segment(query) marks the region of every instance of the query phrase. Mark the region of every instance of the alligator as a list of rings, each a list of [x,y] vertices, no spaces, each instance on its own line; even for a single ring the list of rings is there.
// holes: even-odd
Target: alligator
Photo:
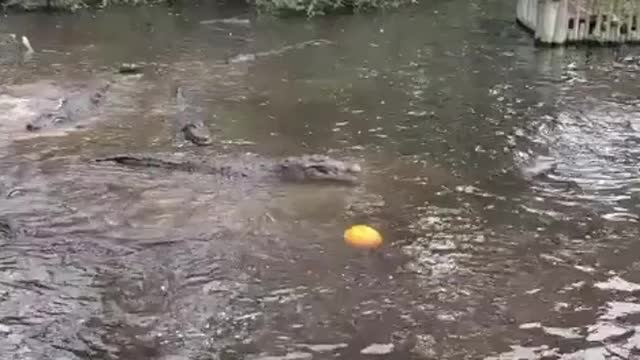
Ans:
[[[0,216],[0,241],[5,240],[10,240],[16,237],[18,233],[16,226],[13,220],[5,216]]]
[[[45,111],[41,113],[32,121],[26,125],[26,130],[33,132],[39,131],[45,129],[68,125],[78,122],[84,118],[90,117],[95,113],[96,109],[104,103],[106,92],[110,89],[112,82],[110,81],[93,92],[82,91],[69,97],[64,97],[59,99],[59,103],[56,109],[49,111]]]
[[[534,181],[540,181],[567,191],[581,193],[584,191],[576,181],[559,179],[557,175],[558,166],[558,162],[552,158],[547,156],[538,156],[529,163],[528,165],[521,168],[521,173],[526,181],[530,183]]]
[[[257,163],[257,165],[248,165],[248,161],[236,166],[227,161],[217,163],[211,160],[193,161],[185,161],[166,155],[158,155],[154,156],[133,154],[123,154],[94,159],[95,162],[112,162],[127,166],[160,168],[169,170],[219,175],[232,178],[247,178],[261,175],[265,176],[274,175],[281,180],[291,182],[331,182],[353,184],[358,183],[358,175],[363,171],[358,163],[337,160],[324,155],[308,155],[287,157],[281,160],[254,159],[250,164]]]
[[[182,131],[186,140],[188,140],[197,145],[202,146],[211,145],[212,143],[210,133],[207,127],[200,121],[196,121],[188,123],[182,127]]]
[[[192,119],[186,114],[187,103],[182,92],[182,87],[177,87],[175,96],[178,109],[178,122],[182,124],[180,130],[183,134],[185,139],[197,145],[202,146],[211,145],[212,143],[211,135],[209,130],[202,121],[196,119]]]
[[[223,63],[230,64],[250,62],[254,61],[259,58],[263,58],[280,55],[284,53],[289,51],[302,49],[311,46],[317,46],[324,45],[333,44],[331,41],[323,39],[318,39],[316,40],[312,40],[306,41],[299,43],[282,47],[278,49],[274,49],[255,53],[241,54],[236,55],[230,58],[225,59]]]

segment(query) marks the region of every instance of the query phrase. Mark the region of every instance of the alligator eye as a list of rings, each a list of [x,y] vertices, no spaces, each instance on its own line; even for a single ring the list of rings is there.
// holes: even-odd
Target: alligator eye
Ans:
[[[319,172],[324,174],[328,174],[330,172],[326,166],[321,166],[317,165],[315,166],[311,166],[311,168]]]

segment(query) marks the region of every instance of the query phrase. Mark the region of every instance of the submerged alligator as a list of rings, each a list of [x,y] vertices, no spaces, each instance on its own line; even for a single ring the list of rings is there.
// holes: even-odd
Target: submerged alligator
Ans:
[[[110,81],[105,84],[92,91],[81,91],[80,93],[65,97],[59,99],[59,104],[56,109],[42,112],[33,120],[26,125],[26,130],[33,132],[49,128],[61,126],[66,126],[77,123],[83,119],[93,116],[99,106],[103,104],[108,90],[110,89],[112,82]]]
[[[178,110],[178,121],[180,128],[180,130],[183,134],[185,139],[199,146],[204,146],[212,144],[211,134],[209,130],[202,121],[190,118],[186,111],[187,109],[187,102],[183,94],[181,86],[176,89],[175,99]]]
[[[278,161],[262,159],[256,159],[257,165],[244,163],[238,166],[232,166],[227,162],[221,164],[206,160],[198,161],[186,161],[177,159],[164,155],[153,156],[130,154],[118,155],[95,159],[94,162],[112,162],[128,166],[161,168],[169,170],[219,175],[235,178],[259,177],[274,176],[284,181],[299,182],[333,182],[353,184],[358,182],[358,176],[362,171],[361,167],[356,163],[337,160],[324,155],[306,155],[286,158]]]
[[[9,218],[4,216],[0,216],[0,241],[9,240],[14,239],[18,234],[18,232],[15,223]]]

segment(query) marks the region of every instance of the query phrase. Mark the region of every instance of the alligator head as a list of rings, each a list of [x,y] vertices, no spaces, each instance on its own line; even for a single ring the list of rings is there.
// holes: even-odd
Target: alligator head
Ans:
[[[41,114],[35,119],[31,122],[26,125],[26,130],[33,132],[41,130],[46,128],[53,127],[58,125],[69,121],[69,117],[65,112],[61,111],[49,111]]]
[[[186,139],[197,145],[202,146],[211,145],[212,143],[211,135],[207,127],[201,122],[192,122],[194,123],[189,123],[182,128],[182,131]]]
[[[341,161],[322,155],[306,155],[299,157],[289,157],[279,162],[277,166],[277,170],[284,179],[292,181],[331,181],[351,183],[356,183],[358,180],[358,176],[362,171],[361,167],[356,163]]]
[[[74,94],[69,97],[64,97],[59,99],[59,103],[55,109],[41,113],[36,119],[25,126],[27,130],[33,132],[44,129],[67,125],[73,122],[77,122],[82,119],[91,115],[106,99],[106,92],[110,89],[112,81],[106,82],[106,84],[91,92],[83,91],[77,94]],[[77,129],[83,125],[76,125]]]

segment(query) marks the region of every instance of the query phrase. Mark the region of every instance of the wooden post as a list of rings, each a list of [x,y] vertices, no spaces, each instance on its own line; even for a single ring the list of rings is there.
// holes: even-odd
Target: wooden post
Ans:
[[[557,0],[558,3],[556,19],[554,27],[554,34],[552,39],[552,43],[557,44],[563,44],[566,42],[568,35],[568,25],[569,21],[568,12],[568,0]]]
[[[530,24],[531,28],[535,30],[535,28],[537,19],[538,1],[540,0],[529,0],[528,3],[529,6],[528,17]]]
[[[640,41],[640,7],[637,2],[636,2],[633,7],[632,16],[636,17],[635,18],[635,24],[636,28],[633,36],[633,40],[638,41]]]
[[[559,0],[539,0],[537,10],[538,14],[536,28],[536,37],[538,41],[544,44],[552,44],[553,42],[559,6]]]
[[[535,32],[537,23],[537,5],[539,0],[518,0],[517,4],[516,13],[516,17],[519,23],[525,27],[530,31]]]
[[[519,0],[518,1],[516,7],[516,18],[517,20],[522,22],[525,17],[525,12],[524,8],[526,5],[527,1]]]

